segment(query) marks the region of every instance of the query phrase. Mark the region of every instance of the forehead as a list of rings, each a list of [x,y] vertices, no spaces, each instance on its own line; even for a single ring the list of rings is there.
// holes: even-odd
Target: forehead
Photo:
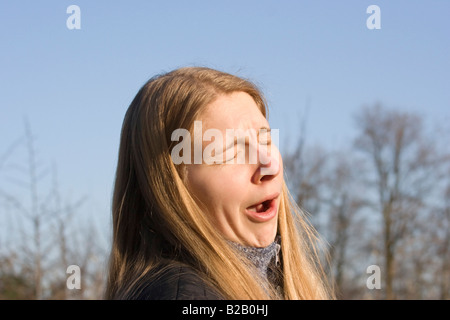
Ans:
[[[249,129],[251,128],[258,129],[262,127],[269,127],[267,120],[261,112],[258,106],[250,95],[244,92],[236,92],[226,95],[220,95],[217,99],[207,106],[200,118],[202,121],[204,129],[214,128],[219,130],[234,129]]]

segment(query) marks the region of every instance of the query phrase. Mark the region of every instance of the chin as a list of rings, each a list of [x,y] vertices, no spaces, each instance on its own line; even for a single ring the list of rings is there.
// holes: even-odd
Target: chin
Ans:
[[[248,241],[247,245],[254,247],[258,247],[262,248],[268,246],[275,240],[277,231],[276,225],[275,227],[271,227],[268,231],[267,229],[269,228],[264,228],[264,230],[257,230],[260,232],[252,232],[253,236],[251,238],[245,239]]]

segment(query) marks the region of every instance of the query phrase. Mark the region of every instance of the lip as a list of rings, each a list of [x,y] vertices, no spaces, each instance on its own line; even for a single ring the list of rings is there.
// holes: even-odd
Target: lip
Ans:
[[[269,207],[266,211],[260,212],[251,211],[247,209],[245,211],[246,215],[254,222],[266,222],[272,219],[277,215],[278,207],[278,200],[280,193],[276,193],[268,196],[263,199],[250,207],[254,206],[266,201],[270,201]]]

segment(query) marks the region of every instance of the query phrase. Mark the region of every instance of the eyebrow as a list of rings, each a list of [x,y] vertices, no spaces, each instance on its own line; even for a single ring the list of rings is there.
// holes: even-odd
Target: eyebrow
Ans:
[[[258,132],[258,136],[259,134],[262,130],[265,130],[267,132],[271,132],[271,129],[268,127],[262,126],[264,127],[259,128]]]
[[[234,136],[234,140],[230,143],[224,147],[223,151],[225,151],[229,149],[234,146],[237,142],[237,138],[235,134]],[[271,131],[271,129],[265,126],[259,128],[257,133],[257,137],[259,137],[259,135],[264,129],[264,133],[270,133]],[[251,129],[246,129],[249,130],[253,130]]]

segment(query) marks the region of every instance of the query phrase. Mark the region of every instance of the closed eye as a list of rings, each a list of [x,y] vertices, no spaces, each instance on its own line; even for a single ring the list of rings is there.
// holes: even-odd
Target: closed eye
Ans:
[[[268,128],[264,127],[260,129],[258,135],[258,143],[261,145],[270,145],[271,143],[271,130]]]

